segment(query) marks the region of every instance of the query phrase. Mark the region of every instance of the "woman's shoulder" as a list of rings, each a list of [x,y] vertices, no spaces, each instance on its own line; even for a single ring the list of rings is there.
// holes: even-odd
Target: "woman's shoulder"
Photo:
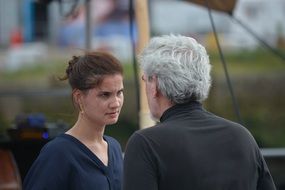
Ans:
[[[43,189],[45,186],[45,189],[59,189],[59,185],[65,185],[64,182],[70,172],[72,159],[70,159],[69,148],[66,146],[70,146],[70,142],[64,138],[60,135],[49,141],[42,149],[36,160],[34,161],[25,178],[24,183],[24,189]],[[67,189],[65,187],[60,189]]]
[[[42,154],[55,154],[61,155],[65,153],[71,149],[73,149],[74,146],[71,140],[69,140],[67,136],[64,134],[62,134],[58,136],[51,140],[42,148],[41,153]]]

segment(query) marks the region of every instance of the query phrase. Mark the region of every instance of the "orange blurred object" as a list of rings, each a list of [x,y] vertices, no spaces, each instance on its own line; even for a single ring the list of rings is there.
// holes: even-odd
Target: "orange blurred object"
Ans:
[[[22,189],[21,184],[21,180],[17,165],[12,154],[9,150],[0,149],[0,189],[3,190],[20,190]]]
[[[16,47],[21,46],[23,42],[23,38],[22,33],[20,29],[16,29],[12,31],[10,37],[10,43],[11,47]]]

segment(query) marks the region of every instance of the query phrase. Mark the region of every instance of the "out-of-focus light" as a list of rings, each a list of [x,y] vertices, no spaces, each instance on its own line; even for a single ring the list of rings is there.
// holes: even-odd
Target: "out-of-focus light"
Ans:
[[[44,132],[42,135],[43,140],[44,139],[48,139],[49,135],[48,132]]]

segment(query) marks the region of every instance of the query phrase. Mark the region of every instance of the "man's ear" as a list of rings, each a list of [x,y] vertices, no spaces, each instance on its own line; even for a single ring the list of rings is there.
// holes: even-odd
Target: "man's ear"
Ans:
[[[151,86],[151,93],[154,98],[158,97],[160,93],[160,91],[158,89],[158,81],[156,76],[154,76],[152,77]]]

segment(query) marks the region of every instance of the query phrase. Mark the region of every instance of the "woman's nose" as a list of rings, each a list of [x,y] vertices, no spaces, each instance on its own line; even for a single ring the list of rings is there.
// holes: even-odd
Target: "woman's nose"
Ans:
[[[113,108],[120,107],[121,103],[121,99],[118,97],[114,97],[114,98],[111,103],[110,106],[111,107]]]

